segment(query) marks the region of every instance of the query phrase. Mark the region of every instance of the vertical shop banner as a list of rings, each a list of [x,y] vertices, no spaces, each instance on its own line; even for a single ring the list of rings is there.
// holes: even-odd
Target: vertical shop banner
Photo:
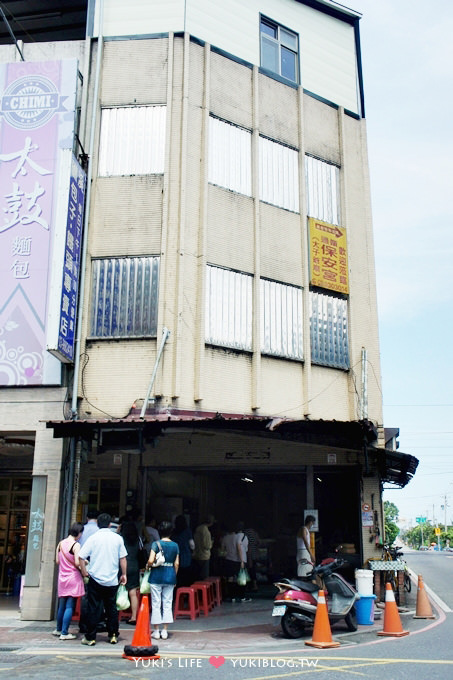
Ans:
[[[70,150],[62,152],[63,157],[61,167],[59,190],[60,197],[57,206],[57,216],[53,247],[53,260],[62,263],[61,269],[53,267],[50,285],[47,342],[47,349],[62,362],[69,363],[73,361],[75,336],[82,237],[86,183],[86,174]]]
[[[63,263],[53,256],[53,246],[57,223],[58,188],[62,179],[64,151],[73,149],[77,82],[77,60],[46,62],[20,62],[0,65],[0,386],[59,384],[61,379],[61,365],[46,349],[49,306],[49,283],[53,269],[59,269],[62,276]]]
[[[313,218],[309,218],[310,262],[310,281],[311,285],[346,294],[349,294],[348,266],[346,228],[329,224]]]

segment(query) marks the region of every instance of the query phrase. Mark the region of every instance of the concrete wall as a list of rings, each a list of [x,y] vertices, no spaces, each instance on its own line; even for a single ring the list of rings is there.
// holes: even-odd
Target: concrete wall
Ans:
[[[161,405],[181,408],[264,414],[345,420],[359,418],[356,385],[360,385],[361,349],[366,346],[371,369],[368,384],[369,417],[377,424],[382,424],[380,377],[373,247],[365,122],[301,93],[190,41],[186,38],[109,42],[104,52],[101,79],[102,105],[112,106],[118,103],[134,105],[140,90],[140,104],[167,104],[166,166],[164,175],[98,178],[94,172],[88,252],[87,287],[83,310],[83,323],[86,330],[89,314],[90,258],[102,256],[161,254],[158,340],[95,341],[83,347],[90,359],[83,372],[85,393],[90,404],[82,400],[82,413],[125,415],[134,401],[144,399],[163,325],[172,331],[157,375],[155,393],[162,396]],[[349,300],[351,372],[310,365],[307,236],[304,152],[340,165],[342,221],[347,230],[351,291]],[[251,355],[204,347],[204,274],[207,263],[274,279],[304,288],[304,364],[262,357],[257,346]],[[252,130],[252,163],[256,162],[258,132],[299,149],[300,215],[258,201],[256,181],[252,198],[207,184],[207,132],[210,113]],[[134,88],[136,65],[156,59],[159,65],[144,95],[140,74]]]
[[[37,568],[39,573],[34,575],[40,584],[29,588],[25,587],[21,617],[28,620],[48,620],[53,618],[53,605],[55,594],[55,545],[63,537],[59,535],[61,475],[63,451],[63,440],[53,438],[53,431],[46,428],[45,421],[61,418],[66,394],[66,388],[14,389],[0,390],[0,434],[15,434],[20,438],[20,434],[34,435],[35,441],[33,460],[33,475],[46,478],[47,490],[44,511],[44,527],[42,538],[40,564]]]
[[[354,28],[350,23],[293,0],[249,0],[245,3],[239,0],[175,0],[150,3],[146,0],[133,0],[126,5],[120,0],[104,2],[102,31],[104,36],[135,36],[174,32],[187,32],[199,39],[254,65],[260,66],[260,14],[288,29],[299,36],[300,82],[305,89],[355,112],[359,112],[359,104],[356,55]],[[97,0],[94,24],[94,35],[98,36],[101,3]],[[345,9],[345,18],[351,18],[356,13]]]

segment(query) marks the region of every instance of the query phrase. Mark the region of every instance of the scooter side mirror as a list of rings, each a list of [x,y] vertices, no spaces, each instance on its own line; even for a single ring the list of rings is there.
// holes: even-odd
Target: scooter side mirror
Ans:
[[[336,561],[336,566],[337,568],[341,568],[347,566],[349,566],[349,562],[346,560],[342,558],[336,558],[335,563]]]

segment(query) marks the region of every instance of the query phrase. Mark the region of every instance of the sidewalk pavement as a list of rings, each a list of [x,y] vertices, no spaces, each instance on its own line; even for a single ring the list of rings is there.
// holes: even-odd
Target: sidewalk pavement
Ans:
[[[152,640],[158,645],[160,657],[203,657],[211,655],[269,657],[310,654],[310,648],[303,643],[311,639],[312,629],[307,629],[305,636],[297,640],[290,640],[283,636],[279,618],[272,616],[273,599],[260,599],[259,594],[249,603],[223,603],[205,617],[201,615],[195,620],[178,618],[169,628],[168,640]],[[131,644],[134,628],[120,621],[119,643],[115,646],[108,644],[107,633],[98,633],[96,646],[88,647],[80,645],[82,636],[70,641],[61,641],[50,633],[55,629],[55,621],[21,621],[17,599],[0,596],[0,651],[29,656],[59,654],[108,656],[119,657],[125,644]],[[333,638],[339,641],[343,647],[365,643],[377,639],[377,632],[383,628],[383,609],[379,604],[375,609],[375,622],[371,625],[359,625],[358,632],[350,633],[343,622],[336,623],[331,630]],[[422,629],[432,622],[425,619],[414,619],[417,590],[417,585],[413,583],[412,592],[408,595],[406,607],[399,609],[403,628],[412,632]],[[78,633],[77,623],[73,623],[69,632]],[[437,610],[433,606],[433,613],[437,615]]]

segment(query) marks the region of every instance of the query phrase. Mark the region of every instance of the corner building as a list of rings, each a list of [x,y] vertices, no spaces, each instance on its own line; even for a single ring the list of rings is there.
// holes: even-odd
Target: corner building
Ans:
[[[32,493],[44,503],[42,560],[29,562],[31,536],[28,542],[22,617],[37,619],[52,616],[54,546],[71,519],[83,518],[88,505],[119,515],[136,506],[159,520],[185,512],[193,527],[211,512],[220,523],[244,519],[264,540],[259,568],[263,583],[277,573],[295,573],[295,536],[307,510],[317,512],[316,555],[329,557],[340,543],[353,568],[378,555],[384,534],[381,495],[384,482],[405,486],[416,470],[416,458],[386,448],[383,423],[374,257],[358,13],[329,0],[202,0],[146,1],[93,0],[87,3],[86,39],[40,43],[51,59],[76,55],[81,76],[77,152],[89,161],[78,312],[80,339],[73,362],[64,363],[60,386],[44,388],[45,408],[32,396],[31,422],[25,427],[25,406],[5,408],[21,414],[15,430],[27,429],[33,446]],[[16,59],[13,47],[0,46],[0,55],[7,61]],[[20,402],[25,388],[12,386],[7,392]],[[36,46],[23,44],[26,59],[35,60]],[[0,432],[8,433],[8,419],[1,417]],[[60,403],[57,408],[49,390],[58,390]]]

